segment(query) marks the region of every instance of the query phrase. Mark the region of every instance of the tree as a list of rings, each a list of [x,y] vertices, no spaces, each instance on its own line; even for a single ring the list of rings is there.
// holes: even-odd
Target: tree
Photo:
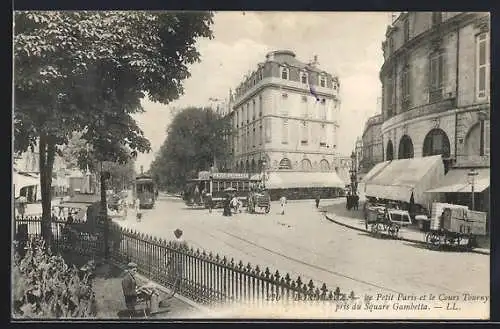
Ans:
[[[214,164],[214,160],[218,162],[225,160],[229,153],[229,147],[225,138],[231,131],[231,124],[210,108],[187,108],[177,114],[174,118],[167,131],[167,137],[151,166],[151,172],[161,187],[166,188],[166,187],[179,189],[183,187],[186,181],[199,171],[207,170]]]
[[[135,178],[135,162],[133,158],[131,158],[125,163],[119,163],[107,161],[101,162],[98,160],[99,156],[94,154],[92,146],[88,144],[85,140],[81,138],[82,134],[77,132],[75,132],[69,140],[67,145],[63,146],[62,151],[62,156],[66,164],[69,169],[76,168],[83,171],[88,170],[100,177],[101,169],[110,173],[110,187],[116,190],[121,190],[128,187],[132,183]],[[123,153],[131,153],[125,150],[124,149]]]
[[[148,152],[151,146],[130,114],[142,111],[140,100],[147,97],[153,101],[166,104],[183,94],[182,81],[189,77],[187,65],[200,60],[195,44],[198,37],[211,37],[212,13],[208,12],[55,12],[16,12],[14,22],[14,86],[15,90],[14,131],[14,150],[19,153],[38,145],[40,161],[40,178],[42,197],[42,235],[46,240],[50,240],[51,175],[56,152],[61,152],[61,146],[68,143],[68,139],[74,131],[82,132],[82,138],[93,147],[93,152],[100,161],[126,162],[138,152]]]

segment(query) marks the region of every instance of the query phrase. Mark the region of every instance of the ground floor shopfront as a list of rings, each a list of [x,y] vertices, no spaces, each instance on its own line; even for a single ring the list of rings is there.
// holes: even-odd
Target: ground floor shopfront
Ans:
[[[363,178],[365,197],[396,201],[403,205],[408,205],[413,194],[414,202],[429,212],[433,202],[441,202],[464,205],[472,209],[472,181],[469,175],[472,168],[449,168],[445,174],[444,162],[441,156],[428,156],[430,157],[395,160],[377,164],[367,175]],[[486,212],[489,218],[489,208],[490,198],[489,194],[490,178],[490,168],[475,168],[474,185],[474,210]]]

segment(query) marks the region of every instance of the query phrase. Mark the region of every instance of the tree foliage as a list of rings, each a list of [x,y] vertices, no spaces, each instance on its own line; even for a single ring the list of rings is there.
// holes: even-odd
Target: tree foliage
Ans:
[[[138,152],[148,152],[151,146],[130,114],[142,111],[140,100],[146,96],[154,102],[169,103],[183,93],[182,82],[189,77],[188,65],[200,60],[200,55],[194,46],[198,37],[211,37],[212,14],[208,12],[71,12],[16,12],[14,22],[14,67],[15,109],[14,114],[15,152],[23,152],[29,147],[39,146],[40,172],[44,226],[43,233],[46,240],[50,240],[50,198],[51,176],[55,153],[61,151],[60,146],[66,144],[74,131],[82,132],[82,139],[92,145],[94,154],[99,160],[125,163]]]
[[[229,153],[228,141],[223,137],[228,135],[231,131],[231,124],[210,108],[187,108],[177,114],[174,118],[167,131],[167,137],[160,149],[157,156],[151,166],[151,172],[162,188],[174,188],[178,189],[183,187],[187,179],[194,174],[200,171],[209,169],[214,163],[214,157],[219,163],[226,159]]]
[[[85,140],[81,138],[81,133],[75,132],[68,142],[68,144],[63,146],[62,151],[62,156],[69,170],[70,169],[79,169],[83,171],[89,170],[90,172],[95,173],[98,178],[102,170],[110,173],[110,181],[108,187],[118,191],[128,187],[132,183],[135,178],[135,160],[131,157],[126,163],[122,163],[107,161],[98,161],[99,156],[94,153],[92,145],[89,145]],[[122,152],[127,153],[127,151]]]

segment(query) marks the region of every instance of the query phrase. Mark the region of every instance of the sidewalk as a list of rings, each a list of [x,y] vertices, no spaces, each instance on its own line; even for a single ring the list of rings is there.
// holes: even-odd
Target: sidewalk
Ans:
[[[339,225],[356,230],[364,232],[368,232],[370,231],[365,229],[365,222],[362,210],[347,210],[345,207],[345,202],[335,204],[323,207],[322,210],[326,218],[330,221]],[[425,244],[425,237],[426,233],[410,227],[404,227],[399,232],[399,240],[421,244]],[[487,255],[490,255],[490,250],[486,248],[476,248],[469,252]]]

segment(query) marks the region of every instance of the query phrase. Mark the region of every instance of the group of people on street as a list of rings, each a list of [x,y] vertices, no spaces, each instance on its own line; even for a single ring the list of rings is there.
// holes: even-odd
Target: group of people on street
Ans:
[[[346,209],[349,210],[353,209],[354,210],[358,210],[359,206],[359,195],[356,193],[349,192],[346,197],[347,199],[346,205]]]

